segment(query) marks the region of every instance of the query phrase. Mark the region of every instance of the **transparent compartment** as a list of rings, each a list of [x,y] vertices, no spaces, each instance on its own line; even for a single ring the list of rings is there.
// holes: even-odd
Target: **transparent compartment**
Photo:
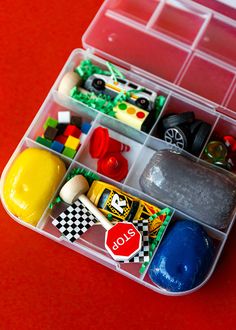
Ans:
[[[229,100],[226,106],[234,112],[236,112],[236,86],[235,86],[229,98]]]
[[[63,202],[60,202],[54,205],[53,209],[47,209],[39,227],[40,229],[48,234],[53,236],[60,241],[66,242],[70,246],[76,249],[76,247],[82,246],[86,249],[89,249],[93,251],[101,258],[105,257],[107,259],[111,260],[111,263],[116,264],[117,270],[126,272],[138,278],[141,277],[139,270],[143,262],[137,263],[129,263],[129,264],[120,262],[120,263],[114,261],[109,254],[106,249],[104,244],[105,238],[105,229],[101,226],[99,222],[95,224],[91,227],[78,239],[72,243],[66,240],[55,226],[52,225],[52,221],[60,215],[60,213],[65,211],[68,206],[69,205]],[[115,187],[118,188],[127,193],[141,200],[148,202],[154,206],[162,209],[166,208],[166,205],[150,198],[141,192],[136,191],[130,187],[123,185],[101,175],[99,179],[105,183],[111,184]],[[89,170],[89,169],[81,164],[74,161],[67,172],[67,176],[70,172],[70,171],[76,168],[86,169]],[[64,181],[60,186],[55,196],[58,194],[65,181],[65,178]],[[173,212],[172,208],[171,210],[172,214]]]
[[[179,0],[175,1],[171,0],[170,1],[166,1],[163,7],[154,23],[152,24],[151,28],[183,42],[190,45],[194,42],[207,16],[206,12],[196,11],[196,8],[193,7],[191,3],[187,3],[184,1]]]
[[[203,106],[186,98],[180,96],[176,94],[172,93],[169,97],[161,114],[158,120],[151,133],[155,137],[162,139],[164,139],[163,135],[164,133],[162,125],[162,118],[166,118],[170,115],[175,114],[179,115],[179,114],[187,112],[194,112],[195,121],[199,120],[212,126],[209,132],[209,136],[214,126],[218,119],[218,114],[209,107],[209,108]],[[190,124],[185,124],[181,126],[188,142],[188,147],[184,149],[192,154],[191,146],[194,139],[197,133],[197,130],[195,133],[191,134]],[[204,143],[202,147],[203,149],[205,144]],[[205,142],[208,141],[206,137]],[[202,152],[200,150],[199,154]]]
[[[193,105],[201,118],[211,119],[218,117],[206,108],[199,105],[203,103],[202,96],[208,99],[203,102],[211,106],[215,106],[214,102],[225,105],[234,110],[234,94],[235,90],[231,93],[235,77],[234,62],[234,47],[224,49],[223,41],[226,37],[230,45],[232,40],[232,24],[224,17],[219,18],[216,13],[210,22],[209,18],[212,13],[205,8],[183,0],[161,1],[149,0],[145,5],[140,1],[125,0],[105,2],[99,13],[83,37],[83,43],[88,50],[74,50],[55,83],[51,92],[34,120],[27,133],[11,158],[2,175],[1,190],[7,170],[18,153],[28,146],[34,146],[38,148],[48,149],[35,143],[34,136],[40,128],[40,122],[44,115],[44,111],[50,111],[50,106],[69,108],[71,112],[80,113],[93,119],[98,116],[99,123],[133,140],[132,143],[145,144],[140,148],[139,155],[132,164],[124,184],[112,180],[100,175],[101,179],[152,203],[163,207],[168,206],[142,192],[139,183],[139,178],[148,161],[156,150],[168,149],[177,150],[173,146],[159,139],[138,131],[103,114],[98,115],[98,111],[87,107],[69,97],[65,97],[57,92],[59,82],[65,73],[74,69],[82,59],[91,59],[94,64],[98,64],[106,70],[105,60],[98,58],[94,53],[130,69],[130,71],[119,68],[122,73],[130,80],[153,90],[163,92],[167,97],[172,89],[178,94],[181,103],[181,95],[188,97],[188,102],[182,102],[183,109],[189,109],[193,99],[199,103]],[[111,268],[157,292],[169,295],[173,295],[149,283],[145,274],[140,276],[136,267],[125,264],[117,264],[107,253],[104,249],[103,242],[104,232],[102,226],[96,225],[82,237],[84,238],[73,244],[64,240],[51,223],[51,210],[47,207],[37,228],[23,222],[6,210],[16,221],[46,236]],[[234,215],[226,233],[206,225],[204,227],[217,243],[217,255],[213,266],[204,283],[187,293],[194,291],[203,285],[212,273],[234,221]],[[223,117],[213,123],[217,133],[222,127],[235,134],[235,122],[231,120],[229,125],[220,121],[226,121]],[[60,156],[70,169],[80,166],[89,170],[91,164],[83,165],[71,160],[66,157]],[[218,41],[208,34],[211,24],[214,31],[220,30],[220,37]],[[184,30],[183,25],[193,13],[195,23]],[[163,79],[173,82],[179,82],[180,87],[188,87],[191,93],[170,83]],[[229,114],[230,110],[223,107],[218,107],[217,111]],[[173,15],[174,11],[178,21],[170,22],[169,18]],[[214,27],[213,20],[224,22],[220,26]],[[176,210],[175,215],[179,218],[186,215]],[[170,104],[176,104],[172,99],[179,98],[175,95],[170,97]],[[200,41],[198,50],[193,54],[194,49]],[[159,84],[147,80],[148,77]],[[127,53],[127,44],[131,49]],[[168,113],[168,107],[162,111]],[[224,24],[229,25],[224,30]],[[181,16],[185,18],[182,23]],[[200,223],[202,221],[191,219]],[[217,167],[211,166],[217,171]],[[191,92],[198,94],[194,96]]]
[[[71,55],[66,64],[62,74],[59,77],[53,88],[53,99],[59,104],[76,112],[86,113],[93,118],[99,113],[99,120],[106,125],[108,125],[112,128],[142,143],[146,138],[146,132],[150,131],[155,123],[155,119],[161,111],[161,108],[156,110],[156,114],[152,123],[145,124],[146,119],[138,116],[143,110],[138,107],[129,106],[125,111],[124,109],[117,111],[121,117],[121,120],[93,108],[76,99],[63,94],[57,91],[60,82],[63,76],[68,72],[73,70],[79,65],[82,60],[91,60],[93,64],[104,70],[108,71],[107,62],[93,55],[82,50],[75,50]],[[169,90],[166,88],[141,77],[130,71],[119,68],[119,71],[124,75],[126,82],[130,82],[135,85],[136,84],[142,88],[147,88],[149,92],[155,93],[157,97],[162,96],[167,100],[168,98]],[[151,113],[154,113],[154,108]]]
[[[149,31],[130,23],[123,18],[113,14],[114,13],[109,11],[104,15],[100,15],[95,23],[105,27],[101,30],[99,30],[94,28],[87,31],[83,40],[85,46],[92,45],[97,49],[96,53],[117,63],[117,58],[122,60],[122,62],[126,67],[131,65],[150,72],[169,81],[173,82],[187,57],[190,51],[186,48],[177,46],[160,39],[156,33],[152,34],[150,30]],[[130,47],[131,51],[127,52],[127,44]],[[153,60],[149,60],[151,56]]]
[[[224,67],[212,62],[208,59],[199,55],[194,55],[178,84],[182,87],[203,97],[218,104],[222,104],[227,93],[233,81],[234,77],[234,72],[224,68]]]
[[[61,105],[57,102],[55,102],[52,96],[51,96],[41,109],[40,114],[37,118],[36,123],[28,130],[27,137],[32,140],[33,140],[38,144],[45,143],[38,140],[40,138],[46,139],[49,144],[45,146],[50,150],[52,150],[58,154],[61,154],[64,158],[64,151],[66,142],[69,135],[68,136],[67,132],[65,137],[64,133],[68,125],[72,125],[75,126],[75,123],[73,122],[74,118],[81,119],[81,125],[80,129],[77,129],[79,136],[75,135],[79,140],[79,145],[74,156],[65,155],[65,157],[74,158],[75,156],[82,146],[82,145],[86,143],[87,135],[90,129],[97,114],[96,112],[90,112],[86,111],[83,107],[77,107],[74,111],[67,107]],[[58,115],[63,112],[68,113],[71,118],[70,123],[62,124],[64,125],[61,129],[59,122],[55,128],[59,131],[56,134],[54,128],[52,133],[48,133],[49,135],[44,135],[46,131],[44,126],[49,117],[54,120],[58,121]],[[53,149],[53,142],[56,141],[62,144],[61,149],[57,150]]]
[[[138,22],[145,23],[149,20],[153,12],[159,5],[161,1],[156,0],[152,0],[146,1],[145,5],[142,0],[116,0],[109,3],[109,4],[107,8],[108,9],[112,10],[117,13],[126,16],[131,19],[137,20]]]
[[[207,142],[204,147],[200,158],[212,164],[212,158],[213,156],[221,162],[225,160],[229,164],[229,168],[225,165],[220,165],[223,169],[229,171],[234,174],[236,173],[236,152],[233,148],[234,144],[234,139],[236,136],[236,127],[233,122],[233,121],[222,115],[217,122]],[[233,137],[232,144],[227,145],[227,144],[223,138],[227,136]],[[216,144],[213,148],[208,144],[213,144],[214,141],[218,143],[218,147]]]
[[[17,157],[25,150],[29,148],[34,148],[38,149],[47,150],[51,152],[57,156],[63,161],[65,165],[67,170],[69,169],[71,164],[72,164],[72,161],[66,157],[62,156],[64,155],[59,155],[51,150],[42,145],[40,145],[34,141],[26,137],[24,137],[21,141],[4,169],[4,170],[1,176],[0,186],[1,200],[5,209],[10,216],[16,221],[21,224],[34,230],[34,232],[38,230],[35,228],[39,226],[39,228],[42,221],[44,222],[45,217],[45,213],[47,212],[48,207],[53,200],[57,192],[57,191],[64,179],[67,174],[63,177],[57,188],[53,194],[46,208],[43,210],[41,218],[38,223],[36,227],[20,219],[20,218],[13,214],[12,214],[10,210],[8,210],[6,204],[4,200],[3,192],[3,188],[5,180],[5,178],[12,164]]]
[[[236,26],[232,24],[228,21],[225,21],[214,15],[211,19],[198,45],[198,49],[216,57],[232,65],[236,66],[236,46],[235,42]]]
[[[200,224],[207,235],[209,236],[213,243],[214,249],[214,253],[212,262],[207,273],[199,284],[190,290],[186,291],[175,292],[167,290],[164,288],[154,283],[151,279],[149,275],[149,269],[151,269],[151,263],[163,241],[165,237],[172,229],[175,223],[181,220],[188,220],[193,222],[197,222],[196,220],[178,211],[175,211],[168,226],[167,227],[161,240],[154,252],[151,260],[144,274],[143,275],[143,279],[144,285],[148,285],[148,287],[158,292],[160,290],[162,294],[177,296],[191,293],[197,290],[205,284],[210,278],[213,273],[220,256],[225,243],[227,237],[225,234],[207,226],[204,224]],[[179,239],[181,240],[181,236]]]
[[[180,184],[175,178],[175,173],[170,172],[170,168],[167,170],[162,169],[163,164],[160,160],[160,169],[156,168],[148,172],[146,180],[143,184],[148,185],[149,176],[151,175],[157,179],[157,186],[160,185],[161,187],[155,195],[150,192],[150,194],[154,199],[156,198],[170,207],[177,208],[180,212],[184,212],[199,220],[199,222],[223,232],[227,232],[234,220],[235,208],[233,204],[235,197],[235,190],[232,190],[235,183],[235,177],[223,169],[211,164],[201,161],[201,164],[206,166],[205,170],[217,172],[215,173],[214,180],[206,177],[204,184],[204,189],[200,187],[199,183],[202,179],[202,174],[199,168],[195,178],[191,179],[195,181],[195,189],[187,193],[186,190],[190,182],[190,177],[179,177],[183,183],[178,196],[178,188],[174,187],[174,182],[178,182]],[[147,191],[141,187],[140,180],[153,155],[158,151],[165,150],[170,150],[182,155],[196,163],[197,167],[200,160],[196,157],[183,150],[181,151],[176,147],[164,141],[153,137],[149,137],[141,151],[139,159],[134,164],[130,171],[128,176],[125,181],[125,184],[134,188],[134,189],[143,191],[148,195]],[[219,198],[219,194],[223,193],[223,188],[227,202],[221,204],[223,207],[214,207],[214,212],[206,209],[212,204],[212,211],[215,204],[215,200]],[[209,202],[202,205],[201,212],[196,213],[196,211],[199,207],[198,203],[208,200],[209,199]],[[167,177],[173,187],[173,193],[169,189],[165,184]],[[199,192],[199,197],[200,199],[195,202],[196,195],[195,190]],[[224,209],[227,215],[223,218],[222,209]],[[211,214],[211,218],[207,218],[208,210]],[[222,177],[220,182],[218,176],[224,175],[226,177]],[[218,195],[213,189],[218,189]],[[210,196],[214,196],[214,200],[209,198]],[[156,188],[149,188],[149,191]],[[187,210],[187,204],[189,209],[189,213]],[[188,172],[191,171],[189,166]],[[188,197],[192,194],[192,198]]]
[[[143,145],[130,138],[126,137],[126,136],[115,131],[106,126],[102,125],[97,121],[91,130],[87,142],[84,146],[76,158],[77,161],[81,163],[95,171],[99,172],[98,169],[99,159],[100,161],[101,157],[95,157],[97,158],[92,157],[91,152],[91,138],[93,135],[95,130],[102,129],[108,130],[109,139],[110,138],[120,142],[120,146],[121,150],[127,150],[129,151],[119,152],[128,162],[128,171],[131,166],[137,158]],[[113,152],[109,151],[105,154],[113,156]],[[111,172],[115,175],[116,170]],[[116,180],[120,181],[119,179]],[[93,140],[94,142],[94,137]],[[102,140],[101,143],[102,145]]]

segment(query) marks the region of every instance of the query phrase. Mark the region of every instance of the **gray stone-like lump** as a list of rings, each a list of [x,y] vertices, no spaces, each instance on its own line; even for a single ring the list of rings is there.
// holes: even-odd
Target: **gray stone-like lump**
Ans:
[[[236,203],[236,179],[230,173],[228,175],[211,167],[206,164],[196,162],[185,156],[169,150],[162,150],[155,153],[146,167],[140,178],[140,186],[144,192],[161,201],[179,210],[216,228],[223,230],[228,226],[234,212]]]

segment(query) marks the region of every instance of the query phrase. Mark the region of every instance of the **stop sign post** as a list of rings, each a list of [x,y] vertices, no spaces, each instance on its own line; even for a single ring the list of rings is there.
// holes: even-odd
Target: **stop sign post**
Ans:
[[[142,245],[142,237],[139,231],[135,227],[132,223],[126,222],[120,222],[114,225],[113,226],[110,222],[92,202],[84,195],[80,195],[79,199],[89,210],[101,223],[102,226],[107,230],[105,236],[105,246],[107,250],[113,258],[117,261],[125,261],[131,258],[141,249]]]

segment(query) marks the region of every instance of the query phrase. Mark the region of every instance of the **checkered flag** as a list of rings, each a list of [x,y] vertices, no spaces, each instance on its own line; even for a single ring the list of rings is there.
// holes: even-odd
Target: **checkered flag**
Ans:
[[[148,219],[146,220],[133,220],[132,222],[138,231],[141,233],[142,237],[142,247],[141,249],[135,256],[128,260],[122,262],[127,263],[140,263],[147,262],[150,260],[149,253],[149,238],[148,223]]]
[[[78,200],[77,200],[71,205],[55,219],[54,219],[52,223],[72,244],[76,240],[90,228],[97,220],[93,214]]]

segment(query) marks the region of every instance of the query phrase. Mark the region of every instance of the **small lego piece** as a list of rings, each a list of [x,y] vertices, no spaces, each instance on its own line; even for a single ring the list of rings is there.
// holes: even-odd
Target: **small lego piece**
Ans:
[[[44,129],[46,130],[48,126],[55,128],[57,127],[58,121],[53,118],[50,117],[49,116],[43,126]]]
[[[57,141],[53,141],[51,145],[51,149],[52,149],[57,152],[60,153],[63,151],[64,147],[65,146],[61,143]]]
[[[74,125],[67,125],[66,130],[65,128],[64,135],[66,136],[70,136],[70,135],[76,138],[79,138],[81,134],[81,130]]]
[[[65,147],[72,148],[70,149],[77,150],[78,148],[80,143],[80,139],[74,137],[70,135],[70,137],[69,135],[66,141],[65,146]]]
[[[124,101],[115,106],[113,110],[115,113],[115,117],[121,121],[137,129],[138,130],[142,130],[142,125],[148,116],[149,112],[134,105]]]
[[[81,117],[75,116],[71,116],[71,124],[74,125],[80,129],[81,129],[82,121]]]
[[[63,135],[65,130],[67,126],[67,124],[61,123],[60,122],[57,126],[58,131],[57,135]]]
[[[81,127],[81,131],[86,134],[88,133],[91,127],[91,124],[89,122],[85,122],[83,123],[82,123]]]
[[[57,141],[63,144],[64,145],[68,137],[63,135],[59,135],[55,137],[55,141]]]
[[[58,129],[50,126],[48,126],[45,131],[44,134],[44,138],[48,139],[49,140],[54,140],[58,132]]]
[[[67,157],[71,158],[73,159],[76,153],[76,150],[72,149],[68,147],[65,147],[62,153],[64,155]]]
[[[38,136],[36,139],[36,142],[41,144],[42,145],[43,145],[49,148],[51,147],[52,141],[46,139],[42,137]]]
[[[58,114],[58,123],[69,124],[70,124],[71,118],[71,116],[70,111],[59,111]]]

